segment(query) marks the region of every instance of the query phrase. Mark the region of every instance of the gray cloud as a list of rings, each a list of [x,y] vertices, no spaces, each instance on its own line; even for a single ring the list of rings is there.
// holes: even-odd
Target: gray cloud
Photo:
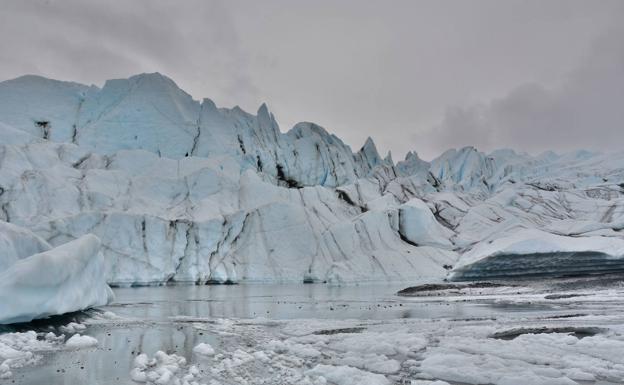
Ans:
[[[507,95],[482,105],[449,108],[441,124],[435,127],[426,137],[433,146],[459,146],[470,144],[486,150],[498,147],[506,147],[529,151],[535,153],[550,149],[566,151],[582,148],[605,151],[621,150],[624,137],[624,45],[622,40],[624,29],[614,29],[597,39],[578,68],[570,72],[560,85],[550,88],[533,83],[518,86]]]
[[[485,149],[503,146],[531,150],[547,147],[559,150],[575,147],[607,147],[622,139],[616,127],[622,99],[615,86],[622,82],[620,49],[624,34],[605,31],[624,22],[624,2],[617,0],[588,1],[582,0],[396,0],[391,2],[348,0],[291,1],[199,0],[4,0],[0,16],[0,80],[31,73],[100,86],[105,79],[157,71],[169,76],[196,98],[210,97],[223,106],[239,105],[253,112],[264,101],[273,110],[284,130],[301,120],[316,121],[357,149],[371,135],[382,152],[392,149],[396,158],[414,149],[429,159],[451,146],[475,145]],[[587,135],[589,125],[601,135]]]
[[[224,7],[222,3],[193,0],[179,2],[160,0],[140,0],[82,1],[78,0],[18,1],[7,0],[0,18],[0,58],[4,65],[0,74],[4,78],[16,77],[26,73],[34,73],[56,78],[99,84],[112,77],[125,77],[142,72],[161,72],[171,77],[183,88],[197,97],[215,95],[228,104],[255,102],[257,90],[248,74],[248,59],[240,47],[238,34],[231,19],[231,10]]]

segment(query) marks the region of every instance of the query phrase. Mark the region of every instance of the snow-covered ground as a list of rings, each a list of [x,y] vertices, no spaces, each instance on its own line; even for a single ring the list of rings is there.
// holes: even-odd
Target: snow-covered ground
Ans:
[[[171,287],[117,290],[118,302],[80,317],[78,324],[67,323],[56,327],[47,338],[47,327],[39,331],[39,341],[34,332],[0,335],[0,341],[27,356],[23,361],[10,361],[6,382],[64,384],[88,379],[90,384],[301,384],[519,384],[620,384],[624,378],[624,361],[618,352],[624,349],[624,284],[621,277],[611,277],[608,281],[567,279],[550,286],[537,282],[525,282],[524,286],[470,288],[444,292],[426,291],[416,296],[395,296],[396,287],[375,286],[330,288],[325,285],[289,285],[194,287]]]

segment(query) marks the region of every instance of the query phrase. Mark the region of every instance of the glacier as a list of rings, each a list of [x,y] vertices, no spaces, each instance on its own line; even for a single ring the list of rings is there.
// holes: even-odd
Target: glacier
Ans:
[[[616,272],[624,272],[624,239],[598,236],[590,236],[578,238],[558,235],[534,229],[527,229],[518,231],[508,236],[498,238],[491,242],[480,243],[464,255],[449,277],[455,280],[506,278],[515,277],[566,276]]]
[[[485,154],[472,147],[450,150],[428,163],[412,152],[395,164],[390,154],[381,157],[370,137],[358,152],[315,123],[303,121],[284,133],[265,103],[253,115],[238,108],[218,108],[211,99],[195,100],[167,77],[156,73],[106,81],[102,88],[28,75],[0,83],[0,220],[33,232],[33,242],[24,253],[39,252],[37,244],[56,248],[93,233],[101,242],[102,276],[112,286],[155,285],[170,283],[287,282],[327,282],[404,281],[464,276],[473,280],[488,276],[488,263],[500,264],[487,247],[505,247],[504,240],[517,233],[534,230],[561,239],[560,248],[523,253],[522,262],[505,266],[519,270],[512,275],[534,274],[535,254],[572,261],[564,247],[570,240],[579,245],[576,251],[604,253],[602,242],[616,245],[624,239],[624,152],[605,154],[582,151],[560,154],[548,152],[536,156],[504,149]],[[597,265],[618,259],[622,254],[607,252],[608,258],[591,259]],[[15,251],[11,259],[1,254],[0,266],[8,266],[20,258]]]

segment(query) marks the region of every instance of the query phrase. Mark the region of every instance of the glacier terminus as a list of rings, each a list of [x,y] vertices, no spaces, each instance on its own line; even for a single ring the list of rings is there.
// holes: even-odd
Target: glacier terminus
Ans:
[[[533,384],[614,384],[624,380],[624,361],[611,353],[624,347],[621,326],[612,317],[624,310],[616,299],[622,287],[608,280],[624,271],[624,152],[576,152],[531,154],[504,149],[486,153],[472,147],[448,150],[429,162],[410,151],[402,161],[380,155],[371,137],[356,151],[320,125],[304,121],[284,132],[265,103],[253,114],[238,108],[221,108],[209,99],[195,100],[165,75],[151,73],[107,81],[101,88],[29,75],[0,83],[0,325],[0,379],[31,379],[40,372],[20,372],[20,368],[40,364],[39,352],[56,352],[84,365],[77,352],[88,348],[100,355],[127,353],[120,342],[109,346],[107,338],[123,325],[122,341],[144,340],[147,328],[171,343],[166,347],[137,346],[123,367],[132,383],[167,384],[272,384],[276,372],[288,384],[314,385],[467,384]],[[250,287],[264,298],[276,298],[275,286],[292,288],[292,296],[266,307],[247,303]],[[390,298],[373,288],[419,284]],[[576,317],[601,317],[602,326],[580,327]],[[500,304],[513,307],[528,321],[520,326]],[[549,309],[545,319],[526,309],[536,303]],[[189,306],[209,300],[212,312]],[[494,310],[473,306],[474,301],[486,301]],[[333,298],[319,311],[317,298]],[[603,312],[597,303],[613,305],[613,312]],[[338,309],[350,315],[343,320],[333,316]],[[596,283],[601,288],[592,294],[585,289]],[[36,326],[41,322],[59,322],[63,325]],[[295,310],[307,315],[296,320]],[[611,321],[609,333],[601,329]]]

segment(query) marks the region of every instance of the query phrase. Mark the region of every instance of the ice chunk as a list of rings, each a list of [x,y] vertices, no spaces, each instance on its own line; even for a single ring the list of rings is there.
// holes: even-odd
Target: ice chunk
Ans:
[[[0,334],[0,379],[5,379],[12,376],[11,369],[34,364],[41,358],[34,352],[41,351],[50,350],[58,346],[59,337],[51,333],[47,334],[44,339],[39,339],[35,331]]]
[[[348,366],[338,366],[319,364],[312,369],[305,372],[307,376],[323,377],[333,384],[340,385],[359,385],[363,384],[372,385],[389,385],[392,383],[383,375],[369,372]]]
[[[19,260],[0,274],[0,323],[26,322],[51,315],[64,313],[107,304],[114,296],[105,281],[105,264],[100,249],[100,241],[95,235],[86,235],[78,239],[44,252]]]
[[[67,340],[65,344],[68,348],[77,349],[87,348],[97,346],[98,342],[95,338],[89,336],[77,334],[75,334]]]
[[[162,351],[158,351],[154,354],[154,358],[150,359],[146,354],[141,354],[134,359],[134,367],[130,373],[130,377],[134,382],[167,385],[171,385],[180,384],[181,382],[177,375],[186,364],[186,358],[173,354],[169,355]],[[197,370],[189,370],[190,380],[197,374]]]
[[[193,348],[193,352],[196,354],[206,356],[211,356],[215,354],[215,352],[212,346],[206,343],[200,343]]]
[[[75,333],[78,331],[82,331],[86,329],[86,326],[83,324],[72,322],[68,323],[70,324],[64,325],[59,328],[61,332],[69,334]]]

